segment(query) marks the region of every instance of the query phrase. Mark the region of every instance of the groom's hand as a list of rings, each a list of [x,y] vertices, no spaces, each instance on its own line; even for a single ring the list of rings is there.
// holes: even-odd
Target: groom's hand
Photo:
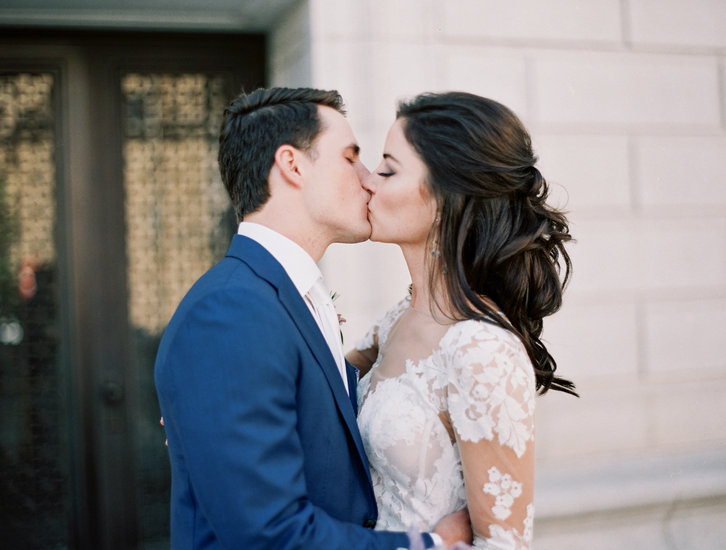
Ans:
[[[473,534],[468,509],[464,508],[441,519],[434,527],[433,531],[441,536],[447,548],[451,547],[457,542],[461,541],[471,545],[473,538]]]

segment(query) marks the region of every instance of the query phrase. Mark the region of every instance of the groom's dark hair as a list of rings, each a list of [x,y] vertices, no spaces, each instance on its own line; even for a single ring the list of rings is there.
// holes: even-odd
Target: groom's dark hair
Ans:
[[[327,91],[308,88],[260,88],[248,94],[243,93],[233,100],[225,110],[219,141],[218,161],[222,180],[229,194],[238,221],[265,204],[270,196],[268,178],[276,150],[282,145],[291,145],[306,152],[312,151],[315,140],[322,128],[317,106],[328,106],[345,115],[343,100],[337,91]]]

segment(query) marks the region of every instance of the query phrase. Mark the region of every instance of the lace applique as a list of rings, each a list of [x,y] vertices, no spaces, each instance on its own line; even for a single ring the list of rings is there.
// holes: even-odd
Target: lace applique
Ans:
[[[375,323],[361,339],[356,342],[355,349],[360,351],[364,351],[375,347],[386,340],[392,327],[404,311],[409,307],[410,301],[410,296],[408,296],[388,310],[384,316]]]
[[[451,374],[449,380],[448,406],[452,421],[462,440],[475,442],[484,439],[491,441],[497,436],[499,443],[513,449],[518,457],[522,457],[528,442],[534,439],[534,398],[533,371],[527,355],[518,339],[503,329],[478,321],[464,321],[456,325],[456,331],[451,331],[447,334],[448,342],[442,342],[442,348],[451,349]]]
[[[527,514],[524,523],[524,530],[521,536],[516,529],[507,529],[503,526],[498,524],[492,524],[490,527],[490,535],[488,539],[475,539],[473,546],[474,548],[488,550],[528,550],[531,548],[533,531],[534,506],[530,503],[527,507]]]
[[[378,529],[405,530],[413,527],[421,531],[430,530],[439,519],[465,506],[468,498],[479,502],[478,509],[487,511],[472,520],[476,534],[473,547],[494,550],[528,550],[531,544],[533,516],[534,403],[535,393],[534,371],[524,348],[516,336],[501,328],[482,321],[461,321],[447,327],[442,326],[435,340],[430,340],[429,326],[418,324],[407,312],[411,301],[407,298],[389,310],[356,346],[360,350],[383,349],[369,372],[358,384],[359,413],[358,421],[370,467],[379,513]],[[458,438],[451,440],[451,428]]]
[[[483,493],[495,496],[496,501],[492,511],[496,519],[505,520],[511,515],[511,508],[515,499],[522,495],[522,484],[513,480],[509,474],[503,474],[493,465],[488,471],[490,481],[483,486]]]

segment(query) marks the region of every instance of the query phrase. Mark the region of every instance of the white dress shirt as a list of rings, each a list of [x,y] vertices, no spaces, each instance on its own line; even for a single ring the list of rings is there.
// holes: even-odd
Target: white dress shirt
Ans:
[[[330,349],[337,366],[347,392],[349,391],[344,358],[342,348],[338,319],[333,306],[329,291],[324,283],[322,273],[314,261],[306,251],[296,243],[277,232],[265,226],[249,222],[240,222],[237,233],[252,239],[265,248],[281,265],[288,275],[303,299],[318,325]]]

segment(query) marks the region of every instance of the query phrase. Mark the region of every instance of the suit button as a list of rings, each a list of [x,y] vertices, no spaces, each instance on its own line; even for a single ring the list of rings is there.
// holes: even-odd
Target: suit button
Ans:
[[[372,529],[376,526],[376,522],[377,523],[375,519],[366,519],[363,524],[363,527],[367,528]]]

